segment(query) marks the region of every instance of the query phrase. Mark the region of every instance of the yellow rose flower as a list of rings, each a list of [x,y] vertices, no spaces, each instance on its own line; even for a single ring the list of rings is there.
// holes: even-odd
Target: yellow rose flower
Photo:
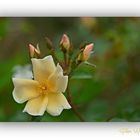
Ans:
[[[66,92],[65,91],[67,87],[68,80],[68,76],[64,76],[63,74],[63,70],[59,64],[58,63],[56,67],[51,55],[49,56],[44,57],[46,58],[40,59],[32,58],[31,61],[32,61],[33,69],[34,80],[13,78],[14,87],[15,87],[12,94],[14,99],[17,103],[23,103],[27,101],[26,105],[23,111],[24,112],[26,112],[31,115],[36,116],[42,116],[46,110],[50,115],[56,116],[60,115],[64,108],[65,109],[70,109],[71,107],[62,92]]]

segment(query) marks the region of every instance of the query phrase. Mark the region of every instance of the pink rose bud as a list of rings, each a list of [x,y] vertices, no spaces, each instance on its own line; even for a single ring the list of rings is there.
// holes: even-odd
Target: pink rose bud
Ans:
[[[63,34],[60,44],[61,46],[62,44],[62,49],[66,49],[64,50],[68,51],[70,47],[70,43],[69,38],[66,34]]]
[[[37,44],[37,48],[36,48],[31,44],[29,44],[29,46],[30,56],[33,57],[36,55],[39,56],[40,54],[40,50]]]
[[[93,49],[94,44],[92,43],[88,45],[87,44],[84,50],[83,51],[83,59],[84,61],[88,60]]]

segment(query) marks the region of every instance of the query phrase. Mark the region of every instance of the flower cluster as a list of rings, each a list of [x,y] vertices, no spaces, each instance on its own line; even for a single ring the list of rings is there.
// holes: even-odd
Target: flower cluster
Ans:
[[[33,116],[42,116],[45,112],[45,111],[52,115],[52,116],[56,116],[60,115],[64,108],[65,109],[70,109],[71,107],[70,103],[67,100],[63,93],[66,91],[68,83],[68,77],[70,73],[69,70],[71,66],[72,69],[72,65],[78,65],[80,64],[76,62],[82,62],[87,61],[90,56],[91,52],[93,48],[93,44],[86,45],[86,47],[80,51],[75,60],[74,61],[70,61],[71,57],[69,56],[72,47],[71,46],[69,38],[66,34],[64,34],[60,42],[60,46],[61,50],[64,54],[67,57],[64,57],[65,61],[65,66],[59,64],[62,64],[58,61],[56,66],[53,58],[55,57],[55,53],[54,52],[50,55],[47,56],[43,58],[41,58],[41,52],[37,44],[36,49],[33,45],[29,44],[29,49],[32,65],[32,72],[30,77],[26,78],[18,76],[15,75],[12,80],[14,85],[13,96],[14,100],[18,103],[22,103],[26,102],[26,105],[23,111]],[[51,44],[48,48],[52,51],[53,50]]]

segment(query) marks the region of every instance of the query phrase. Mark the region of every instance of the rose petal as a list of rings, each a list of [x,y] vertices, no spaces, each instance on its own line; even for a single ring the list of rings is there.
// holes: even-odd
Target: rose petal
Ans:
[[[48,93],[48,103],[46,111],[50,114],[54,116],[56,116],[60,115],[64,108],[65,109],[70,109],[71,107],[68,102],[64,95],[61,93]]]
[[[51,55],[50,56],[46,56],[46,57],[42,59],[38,59],[34,58],[31,59],[33,67],[34,79],[38,81],[42,82],[46,81],[51,74],[55,71],[56,67],[54,63],[54,61]]]
[[[63,76],[63,70],[59,64],[58,64],[55,71],[48,79],[48,87],[51,92],[65,92],[66,88],[67,88],[68,80],[68,76]]]
[[[22,103],[28,100],[36,97],[39,96],[39,92],[38,92],[37,88],[39,84],[37,81],[31,80],[13,78],[12,80],[13,80],[14,87],[15,87],[13,91],[13,97],[16,102],[21,103]]]
[[[48,101],[48,99],[46,95],[42,95],[38,97],[30,100],[28,101],[23,111],[24,112],[26,112],[31,115],[36,116],[42,116],[44,113],[46,109]]]

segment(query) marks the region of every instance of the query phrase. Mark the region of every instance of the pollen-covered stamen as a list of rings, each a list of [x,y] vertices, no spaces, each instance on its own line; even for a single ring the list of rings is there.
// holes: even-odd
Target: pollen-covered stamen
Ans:
[[[47,94],[47,91],[46,93],[47,89],[47,86],[45,85],[39,85],[39,92],[42,94]]]
[[[44,86],[40,87],[43,89],[41,90],[45,90],[48,89]]]

